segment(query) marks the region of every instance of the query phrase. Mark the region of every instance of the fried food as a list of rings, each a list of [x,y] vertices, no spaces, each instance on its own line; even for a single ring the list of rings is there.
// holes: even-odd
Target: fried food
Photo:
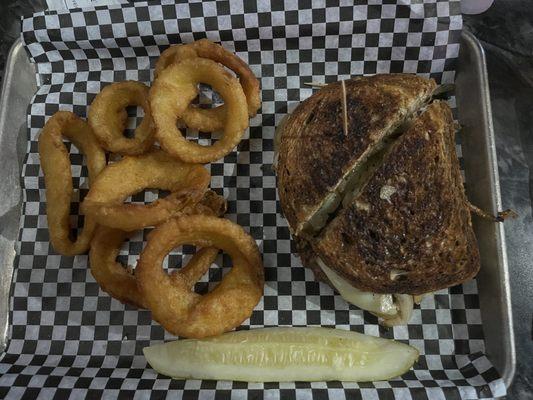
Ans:
[[[193,58],[198,57],[210,59],[223,65],[233,71],[237,76],[245,94],[248,107],[248,113],[250,117],[254,117],[261,105],[260,94],[260,86],[258,80],[245,62],[233,53],[227,50],[220,45],[212,42],[207,39],[202,39],[189,44],[171,46],[162,53],[156,64],[154,74],[156,79],[168,66],[188,58]],[[207,132],[221,131],[225,125],[226,113],[226,107],[223,105],[210,109],[203,109],[189,105],[182,118],[186,125],[191,128]]]
[[[58,252],[68,255],[80,254],[90,249],[89,254],[92,274],[103,290],[121,302],[152,310],[155,318],[172,333],[195,338],[218,334],[234,328],[251,315],[263,292],[264,276],[260,254],[254,240],[237,224],[218,218],[226,212],[226,200],[208,189],[210,174],[201,164],[217,160],[231,152],[241,139],[249,123],[248,118],[255,115],[260,106],[259,83],[247,65],[234,54],[207,40],[202,40],[191,44],[173,47],[163,54],[156,68],[157,79],[152,89],[140,82],[124,81],[108,85],[95,98],[90,108],[87,124],[71,113],[57,113],[44,128],[39,141],[42,164],[45,175],[51,241]],[[67,137],[87,155],[91,188],[79,208],[86,216],[84,229],[75,242],[70,241],[68,224],[72,186],[68,153],[62,142],[62,136]],[[195,283],[208,271],[220,249],[227,251],[235,264],[231,270],[210,294],[203,296],[194,293]],[[155,226],[136,268],[122,265],[117,259],[122,243],[141,228]],[[163,258],[172,248],[186,243],[196,245],[199,250],[182,269],[167,274],[161,267]],[[191,103],[197,96],[199,83],[208,84],[221,95],[224,105],[208,110],[195,107]],[[202,146],[187,140],[176,126],[177,121],[189,127],[209,132],[222,131],[222,136],[210,146]],[[124,135],[128,116],[126,109],[130,106],[141,106],[145,115],[131,139]],[[170,193],[148,204],[128,202],[129,197],[149,189],[161,190]],[[106,167],[106,151],[112,154]]]
[[[172,45],[162,52],[155,65],[154,70],[154,79],[155,81],[165,68],[166,69],[169,66],[178,62],[185,59],[198,57],[198,55],[194,48],[193,43],[188,44],[184,44]]]
[[[155,126],[152,119],[148,98],[149,88],[141,82],[131,81],[124,81],[107,85],[94,99],[89,110],[88,121],[102,147],[109,152],[125,155],[138,155],[144,153],[150,149],[155,139]],[[126,106],[142,106],[144,113],[141,124],[135,129],[134,138],[128,138],[124,136],[124,130],[126,126],[127,117]]]
[[[102,290],[106,292],[112,297],[122,302],[141,308],[147,308],[137,286],[132,266],[125,266],[116,260],[123,242],[131,237],[136,232],[127,232],[99,225],[97,229],[91,244],[89,255],[91,271],[94,278],[98,283]]]
[[[249,317],[263,294],[264,274],[260,253],[254,240],[238,225],[228,220],[202,215],[192,215],[173,219],[155,228],[151,233],[145,248],[141,254],[136,270],[138,286],[152,312],[152,317],[171,333],[186,337],[199,338],[221,334],[236,327]],[[224,250],[231,258],[234,265],[212,292],[202,296],[191,291],[195,282],[206,272],[189,264],[170,276],[160,267],[165,256],[171,249],[184,244],[189,244],[201,247],[214,247]]]
[[[134,269],[130,266],[126,267],[116,260],[119,253],[121,244],[127,239],[132,236],[133,232],[127,232],[99,225],[92,241],[89,256],[92,275],[104,291],[117,300],[141,308],[147,308],[146,303],[138,288]],[[226,209],[226,200],[212,191],[208,191],[200,202],[187,212],[207,215],[222,216]],[[206,271],[215,260],[219,249],[212,247],[207,247],[199,250],[191,259],[188,264],[188,270],[193,271]],[[194,279],[186,273],[186,279]]]
[[[150,100],[154,121],[156,125],[156,136],[162,148],[171,155],[185,162],[196,163],[206,163],[217,160],[229,153],[239,143],[245,130],[248,126],[248,110],[245,96],[242,88],[237,79],[233,77],[218,64],[212,60],[201,58],[192,58],[183,60],[166,68],[157,78],[150,91]],[[210,146],[204,146],[187,140],[176,126],[176,122],[181,119],[192,101],[197,96],[197,86],[200,82],[209,84],[224,98],[227,114],[232,117],[226,119],[222,137]]]
[[[183,208],[196,204],[203,196],[210,180],[209,172],[202,165],[182,163],[160,150],[155,150],[139,156],[128,156],[117,162],[108,166],[94,182],[81,206],[82,211],[93,218],[96,222],[102,225],[126,231],[132,231],[148,226],[154,226],[179,214]],[[149,204],[124,204],[123,202],[130,196],[148,188],[170,191],[170,194]]]
[[[69,154],[62,140],[63,136],[68,139],[86,156],[89,179],[91,182],[102,170],[106,164],[105,154],[99,146],[88,124],[72,113],[67,111],[60,111],[49,119],[39,136],[39,150],[41,167],[44,174],[47,205],[47,218],[51,243],[56,251],[63,255],[70,256],[84,253],[88,250],[96,225],[95,220],[91,217],[85,217],[83,229],[74,242],[70,237],[70,227],[69,222],[70,204],[73,193],[73,186]]]
[[[174,378],[195,379],[231,380],[248,382],[337,381],[351,381],[362,382],[387,380],[402,375],[410,369],[418,358],[419,352],[413,347],[396,341],[338,329],[307,327],[302,328],[269,328],[232,332],[217,337],[198,340],[180,340],[143,348],[146,359],[153,368],[160,373]]]

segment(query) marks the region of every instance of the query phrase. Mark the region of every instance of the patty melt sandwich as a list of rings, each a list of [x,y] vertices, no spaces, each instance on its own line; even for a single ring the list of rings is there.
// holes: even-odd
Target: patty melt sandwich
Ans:
[[[382,323],[388,326],[407,323],[415,302],[424,294],[459,284],[475,276],[479,269],[479,255],[455,148],[455,127],[451,111],[447,103],[434,98],[438,88],[434,81],[408,74],[387,74],[348,80],[327,85],[298,106],[276,130],[276,169],[280,202],[303,263],[314,271],[316,278],[332,285],[345,300],[379,316]]]

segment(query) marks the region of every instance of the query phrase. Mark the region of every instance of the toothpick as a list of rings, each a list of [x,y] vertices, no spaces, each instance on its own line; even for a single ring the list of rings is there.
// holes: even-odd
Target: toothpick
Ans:
[[[324,87],[328,85],[329,84],[318,82],[307,82],[303,84],[305,85],[315,87]]]
[[[343,79],[341,82],[342,93],[342,97],[341,101],[343,117],[343,127],[344,135],[348,137],[348,126],[347,105],[347,96],[346,91],[345,82]]]

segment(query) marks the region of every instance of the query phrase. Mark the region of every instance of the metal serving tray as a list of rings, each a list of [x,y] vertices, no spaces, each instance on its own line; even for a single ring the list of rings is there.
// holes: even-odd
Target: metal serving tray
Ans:
[[[0,351],[7,345],[9,299],[16,243],[18,234],[21,202],[20,174],[27,141],[26,122],[28,106],[37,88],[35,81],[35,71],[20,41],[13,45],[8,58],[0,101]],[[500,190],[485,59],[482,47],[473,35],[463,31],[456,82],[456,96],[460,122],[462,126],[462,145],[468,197],[476,205],[495,214],[501,209]],[[497,224],[474,217],[474,226],[480,248],[482,268],[478,276],[479,297],[488,357],[501,374],[507,388],[511,384],[515,369],[515,352],[510,300],[510,291],[504,230],[503,224]]]
[[[474,35],[467,31],[463,31],[456,78],[456,97],[459,121],[462,127],[461,134],[461,142],[464,165],[467,196],[472,203],[494,215],[502,209],[495,139],[493,129],[488,77],[486,66],[484,50]],[[487,355],[501,375],[508,389],[515,374],[516,359],[510,294],[510,286],[504,230],[504,224],[491,222],[473,215],[473,222],[481,257],[481,269],[477,278],[480,305]]]

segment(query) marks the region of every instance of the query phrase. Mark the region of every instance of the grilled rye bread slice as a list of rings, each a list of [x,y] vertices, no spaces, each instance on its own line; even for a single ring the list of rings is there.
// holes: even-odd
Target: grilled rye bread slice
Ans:
[[[299,235],[308,228],[317,232],[323,225],[328,214],[337,207],[349,180],[357,180],[359,165],[364,165],[368,158],[382,147],[384,139],[397,131],[399,126],[424,104],[429,101],[436,86],[435,81],[409,74],[383,74],[343,81],[346,89],[347,129],[345,133],[341,96],[341,82],[331,83],[300,104],[288,118],[284,125],[279,142],[277,173],[280,202],[292,233]],[[310,222],[311,216],[317,220]]]
[[[413,121],[407,131],[396,141],[371,179],[347,207],[341,209],[336,216],[311,243],[313,249],[328,266],[359,289],[377,293],[391,293],[422,294],[458,284],[476,275],[479,269],[479,255],[455,150],[453,117],[447,103],[435,101]]]
[[[297,236],[293,236],[294,243],[302,264],[306,268],[310,269],[313,273],[314,277],[317,281],[323,282],[333,286],[327,277],[325,273],[320,267],[317,262],[318,257],[313,250],[309,241],[301,237]]]

